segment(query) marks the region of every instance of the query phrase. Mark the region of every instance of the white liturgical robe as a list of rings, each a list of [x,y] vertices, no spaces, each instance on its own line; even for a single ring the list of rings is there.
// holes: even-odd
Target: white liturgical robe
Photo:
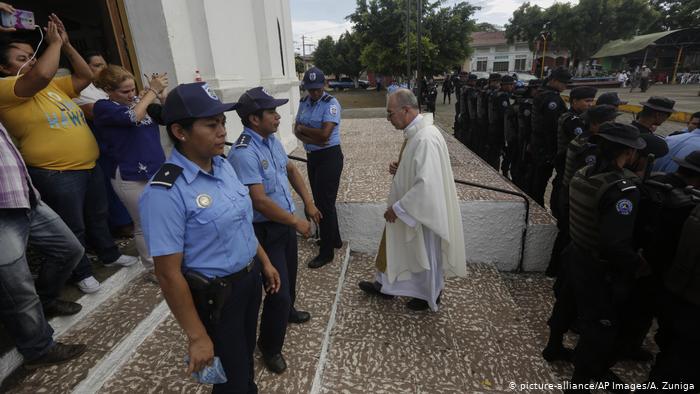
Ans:
[[[386,272],[376,274],[383,293],[418,298],[427,301],[432,310],[437,310],[436,300],[444,286],[444,276],[466,276],[466,264],[464,240],[461,216],[447,146],[441,133],[433,124],[432,114],[420,115],[404,130],[405,146],[391,187],[388,203],[394,210],[400,220],[386,224]]]

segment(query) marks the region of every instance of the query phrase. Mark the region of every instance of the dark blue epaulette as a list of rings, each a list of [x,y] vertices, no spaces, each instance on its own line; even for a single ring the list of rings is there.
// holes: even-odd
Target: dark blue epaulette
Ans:
[[[237,141],[234,144],[234,148],[237,149],[243,148],[247,148],[252,138],[250,135],[245,134],[241,134]]]
[[[331,95],[327,94],[321,98],[321,101],[325,102],[329,102],[331,100],[335,98]]]
[[[181,174],[183,172],[183,168],[177,165],[170,163],[164,163],[161,167],[150,182],[151,185],[162,186],[168,189],[171,188],[177,179]]]
[[[300,102],[304,102],[308,100],[307,99],[310,97],[308,95],[303,97],[300,99]]]

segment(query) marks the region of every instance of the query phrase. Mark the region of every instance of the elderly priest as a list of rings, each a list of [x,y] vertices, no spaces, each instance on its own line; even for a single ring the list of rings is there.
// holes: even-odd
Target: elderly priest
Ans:
[[[388,208],[383,216],[387,221],[376,260],[377,273],[374,282],[364,281],[359,283],[359,288],[370,295],[385,298],[397,296],[412,297],[407,304],[408,309],[437,311],[446,276],[466,276],[466,268],[464,240],[460,211],[447,146],[441,133],[433,124],[432,114],[421,115],[416,97],[407,89],[398,89],[389,96],[387,106],[387,118],[395,128],[404,131],[404,142],[397,162],[390,163],[389,170],[394,176],[388,200]]]

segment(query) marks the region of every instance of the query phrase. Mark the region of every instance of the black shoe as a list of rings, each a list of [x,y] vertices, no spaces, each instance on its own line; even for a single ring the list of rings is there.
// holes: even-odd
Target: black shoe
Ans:
[[[82,305],[74,302],[66,301],[57,299],[52,301],[48,304],[43,306],[44,314],[47,319],[57,316],[66,316],[73,315],[81,311]]]
[[[283,373],[287,369],[287,365],[285,360],[281,353],[276,354],[268,356],[263,353],[263,359],[266,366],[270,371],[279,374]]]
[[[86,350],[87,346],[83,344],[79,344],[69,345],[58,342],[56,342],[45,354],[36,359],[24,363],[25,369],[32,370],[43,367],[64,363],[76,358],[83,354]]]
[[[562,361],[571,362],[573,359],[573,351],[562,346],[557,347],[555,346],[547,346],[542,352],[543,357],[547,362]]]
[[[311,316],[309,312],[303,311],[294,310],[289,314],[288,321],[290,323],[299,324],[304,323],[310,320]]]
[[[374,296],[378,296],[385,299],[391,299],[395,297],[393,295],[385,294],[381,292],[381,285],[377,282],[362,281],[358,283],[360,289],[369,295]]]
[[[342,248],[343,243],[341,242],[343,241],[340,241],[334,245],[335,250],[336,249],[338,249]],[[315,240],[315,244],[318,246],[321,246],[321,241],[320,239],[316,241]]]
[[[413,298],[411,300],[406,303],[406,307],[409,309],[416,311],[421,311],[429,309],[429,306],[427,301],[421,299]]]
[[[333,261],[334,256],[332,255],[328,256],[324,256],[320,254],[315,257],[308,263],[308,267],[313,269],[322,267],[327,264]]]

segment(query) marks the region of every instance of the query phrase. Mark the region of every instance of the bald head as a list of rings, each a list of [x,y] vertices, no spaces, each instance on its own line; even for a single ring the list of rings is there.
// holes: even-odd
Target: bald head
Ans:
[[[418,110],[419,108],[418,101],[414,93],[407,89],[403,88],[398,89],[389,95],[389,100],[394,99],[397,106],[402,107],[407,106],[414,109]]]
[[[419,113],[419,105],[416,97],[409,89],[399,89],[388,96],[387,109],[387,118],[396,129],[405,129],[416,117]]]

